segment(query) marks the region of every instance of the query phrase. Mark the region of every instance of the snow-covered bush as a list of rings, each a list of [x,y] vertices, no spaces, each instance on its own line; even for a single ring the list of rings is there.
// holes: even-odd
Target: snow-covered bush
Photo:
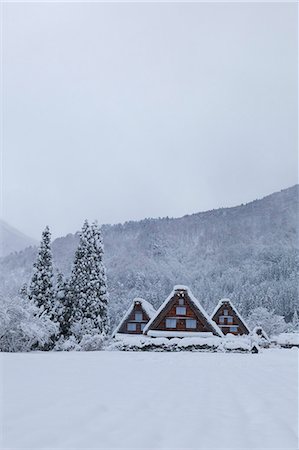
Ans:
[[[49,317],[46,313],[39,314],[39,310],[34,303],[27,299],[17,297],[15,298],[0,298],[0,351],[11,352],[25,352],[30,351],[33,347],[46,345],[49,341],[58,331],[58,325],[51,321]]]
[[[129,351],[142,351],[169,352],[192,351],[225,352],[242,352],[247,353],[251,351],[253,345],[251,338],[247,336],[242,337],[231,335],[227,335],[224,339],[216,336],[210,337],[204,337],[166,338],[153,338],[141,335],[131,336],[117,334],[115,338],[111,342],[108,349],[112,350]]]
[[[299,337],[298,333],[294,332],[290,333],[282,333],[277,336],[274,336],[272,340],[275,344],[277,344],[282,347],[285,348],[299,347]]]
[[[273,335],[278,334],[286,330],[287,325],[283,317],[274,313],[273,311],[269,311],[263,307],[258,307],[253,310],[248,317],[247,321],[250,327],[253,328],[256,326],[260,326],[264,329],[268,336],[272,336]]]
[[[93,351],[100,350],[104,347],[103,346],[106,336],[101,334],[92,334],[94,335],[89,334],[85,334],[80,342],[80,346],[82,351]]]
[[[74,335],[72,335],[66,339],[62,336],[60,338],[56,343],[54,350],[57,351],[93,351],[102,350],[107,337],[100,334],[93,334],[95,335],[85,334],[79,343]]]
[[[81,349],[81,347],[74,336],[70,336],[67,340],[62,337],[58,340],[54,348],[54,350],[59,351],[80,351]]]

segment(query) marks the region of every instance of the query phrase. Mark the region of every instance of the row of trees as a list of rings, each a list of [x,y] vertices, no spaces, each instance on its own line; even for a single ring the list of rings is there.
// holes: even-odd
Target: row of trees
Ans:
[[[250,314],[246,317],[246,321],[251,329],[257,326],[261,326],[267,334],[268,336],[272,336],[277,335],[283,332],[297,332],[299,324],[298,315],[296,309],[293,315],[292,321],[287,324],[283,316],[275,314],[273,310],[269,310],[264,307],[258,307],[253,309]]]
[[[54,275],[51,246],[51,235],[48,227],[44,230],[36,261],[33,267],[33,274],[29,285],[24,285],[18,298],[11,300],[2,299],[0,314],[0,351],[28,351],[32,349],[54,350],[95,350],[100,348],[109,332],[108,299],[105,268],[103,262],[103,243],[101,233],[97,223],[89,224],[86,220],[81,231],[79,244],[76,252],[70,277],[66,280],[61,272]]]
[[[0,296],[0,351],[28,351],[32,349],[53,350],[95,350],[100,348],[109,333],[108,300],[105,268],[103,264],[103,244],[100,230],[96,222],[90,225],[86,220],[81,231],[77,249],[74,256],[72,268],[67,279],[61,273],[54,270],[51,247],[51,235],[48,227],[43,231],[41,243],[33,269],[33,274],[30,282],[22,288],[18,297]],[[126,278],[117,277],[119,286],[115,291],[115,281],[110,271],[110,294],[117,300],[110,310],[112,324],[116,326],[126,307],[125,302],[136,296],[146,296],[156,307],[160,307],[161,301],[172,288],[173,280],[168,280],[163,284],[162,279],[153,277],[149,267],[141,274],[138,270],[132,271],[117,254],[113,261],[121,260]],[[273,305],[265,300],[262,307],[248,296],[241,310],[250,327],[261,325],[270,336],[281,332],[298,330],[299,322],[296,308],[294,308],[293,320],[287,324],[282,316],[274,313]],[[235,297],[222,286],[215,298],[226,295],[235,301]],[[209,273],[204,277],[207,283],[213,283],[213,274]],[[172,277],[176,280],[183,275],[180,271]],[[166,260],[165,267],[172,267],[171,260]],[[209,286],[204,285],[203,292],[210,293]],[[209,303],[206,299],[203,306],[209,311]],[[196,283],[191,281],[191,287],[198,291]],[[122,240],[118,237],[116,245],[121,245]],[[236,284],[240,292],[242,286]],[[242,306],[237,301],[237,307]],[[186,280],[188,285],[190,280]]]

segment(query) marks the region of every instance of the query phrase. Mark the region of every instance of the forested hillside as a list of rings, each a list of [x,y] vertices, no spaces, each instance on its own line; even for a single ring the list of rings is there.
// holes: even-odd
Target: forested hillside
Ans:
[[[27,236],[8,224],[4,221],[0,219],[0,257],[6,256],[13,252],[22,250],[31,245],[36,245],[37,243],[35,240]]]
[[[297,284],[298,258],[298,235],[297,231],[298,209],[298,185],[244,205],[231,208],[224,208],[177,218],[147,219],[137,222],[128,222],[122,225],[104,225],[102,229],[105,247],[105,261],[107,269],[112,325],[114,325],[135,296],[142,296],[158,307],[169,293],[175,284],[187,284],[195,295],[210,312],[221,297],[230,297],[245,315],[252,309],[258,306],[264,306],[288,317],[298,305]],[[33,246],[19,253],[12,254],[0,260],[0,290],[6,294],[14,294],[30,276],[36,250]],[[53,253],[56,266],[67,275],[69,274],[75,249],[78,243],[78,234],[56,239],[53,243]]]

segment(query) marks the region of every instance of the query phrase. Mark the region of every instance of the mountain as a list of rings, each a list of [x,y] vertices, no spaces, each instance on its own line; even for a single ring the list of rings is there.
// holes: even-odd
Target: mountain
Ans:
[[[26,247],[33,246],[37,245],[37,241],[27,236],[13,227],[8,224],[4,221],[0,219],[0,258],[14,252],[18,252],[26,248]]]
[[[177,218],[146,219],[138,222],[128,222],[123,224],[102,226],[105,248],[105,259],[109,284],[111,317],[113,326],[117,321],[134,297],[143,297],[158,307],[169,293],[175,284],[186,284],[210,312],[221,297],[230,297],[245,315],[252,309],[258,306],[264,306],[288,317],[298,306],[297,276],[298,270],[298,202],[299,186],[297,185],[238,207],[218,209]],[[19,289],[23,282],[29,279],[37,249],[29,248],[19,253],[10,255],[0,259],[0,291],[13,294]],[[67,275],[70,271],[73,257],[79,238],[78,233],[56,239],[53,243],[53,253],[56,266]]]

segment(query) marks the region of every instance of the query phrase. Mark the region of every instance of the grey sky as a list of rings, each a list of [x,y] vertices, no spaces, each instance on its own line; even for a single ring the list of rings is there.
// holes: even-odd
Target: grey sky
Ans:
[[[3,56],[4,96],[3,203],[2,207],[4,219],[28,234],[38,238],[43,227],[49,223],[55,236],[78,230],[85,218],[98,219],[100,223],[112,223],[157,216],[178,216],[199,211],[246,202],[297,183],[297,4],[264,3],[191,3],[187,4],[171,3],[53,3],[4,4]]]

